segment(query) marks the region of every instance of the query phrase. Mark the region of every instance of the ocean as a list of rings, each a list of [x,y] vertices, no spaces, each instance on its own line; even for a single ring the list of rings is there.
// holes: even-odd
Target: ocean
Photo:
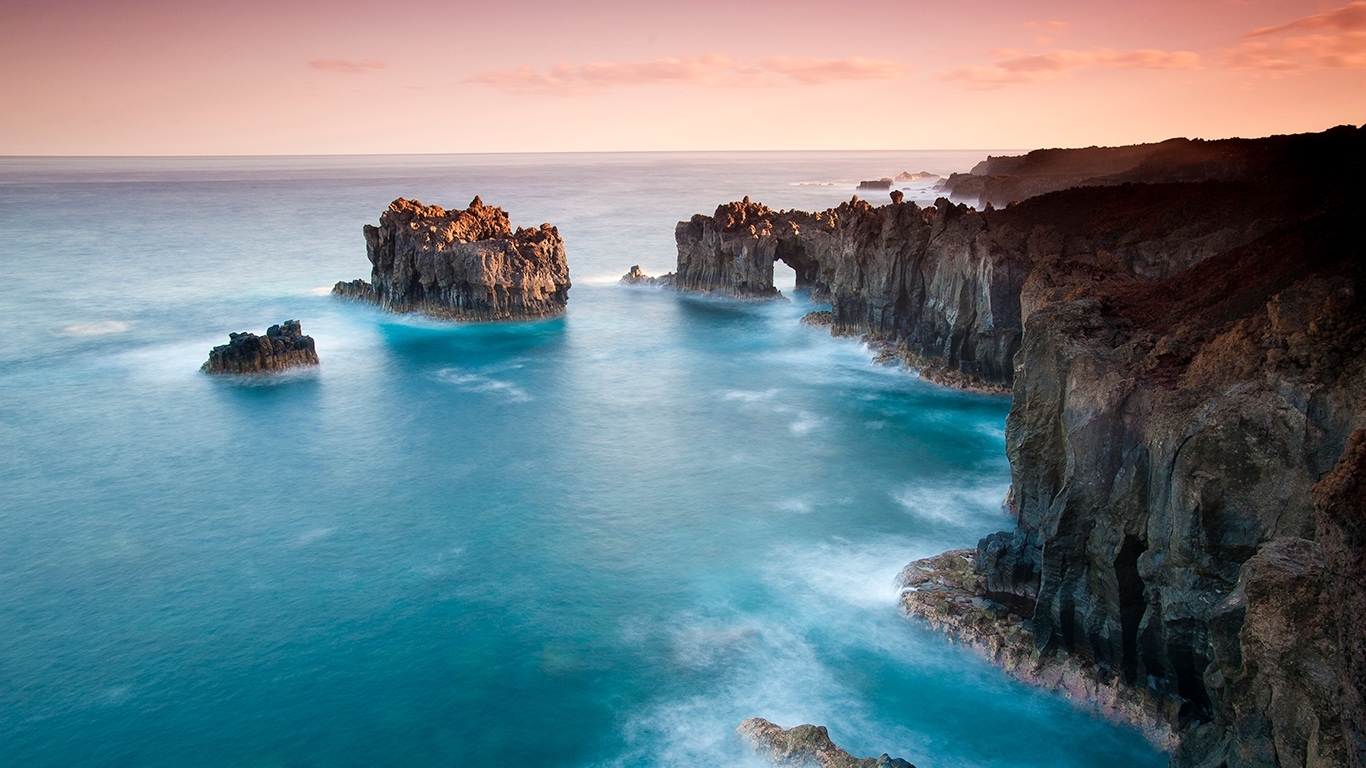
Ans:
[[[733,731],[744,718],[827,725],[834,741],[857,756],[891,753],[924,767],[1165,765],[1136,730],[1101,721],[1058,697],[1013,681],[973,654],[899,615],[894,575],[908,562],[1013,526],[1000,504],[1010,481],[1003,436],[1009,398],[936,388],[903,368],[874,365],[868,348],[797,321],[815,306],[778,264],[786,301],[747,303],[617,284],[632,264],[655,276],[674,267],[674,223],[746,195],[777,208],[823,209],[848,199],[858,181],[909,171],[967,171],[985,152],[499,155],[401,157],[0,159],[0,254],[7,273],[0,322],[0,766],[763,766]],[[509,211],[514,225],[557,224],[566,243],[573,285],[565,316],[531,323],[463,324],[394,315],[327,295],[334,281],[370,276],[361,229],[398,196],[460,209],[476,195]],[[242,381],[199,373],[211,346],[297,318],[323,361],[317,370]],[[927,203],[935,194],[923,183],[906,195]]]

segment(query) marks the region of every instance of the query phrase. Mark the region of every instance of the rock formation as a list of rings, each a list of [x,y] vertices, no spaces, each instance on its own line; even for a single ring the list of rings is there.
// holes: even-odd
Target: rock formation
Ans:
[[[903,171],[896,176],[895,180],[899,182],[922,181],[933,179],[940,179],[939,175],[925,171],[913,172],[915,173]]]
[[[673,285],[674,274],[670,273],[657,277],[650,276],[643,273],[638,265],[634,265],[630,269],[620,280],[619,283],[630,285],[669,286]]]
[[[213,374],[252,374],[276,372],[295,367],[317,366],[319,362],[313,338],[302,334],[300,321],[288,320],[283,323],[269,327],[264,337],[247,332],[229,334],[230,344],[213,347],[201,370]]]
[[[556,228],[546,223],[537,228],[512,230],[508,216],[501,208],[485,206],[477,196],[465,211],[450,211],[399,198],[381,216],[379,226],[364,226],[368,258],[372,264],[371,281],[338,282],[333,295],[376,302],[385,309],[397,312],[417,311],[434,317],[467,320],[513,320],[552,316],[564,312],[571,285],[563,242]]]
[[[680,284],[762,294],[762,260],[782,258],[815,293],[830,299],[834,331],[887,340],[942,381],[985,382],[1013,388],[1006,435],[1016,529],[989,536],[957,564],[923,564],[943,585],[909,579],[903,608],[963,636],[1027,678],[1053,685],[1176,738],[1173,766],[1364,765],[1363,695],[1366,682],[1366,522],[1362,485],[1366,470],[1366,326],[1366,201],[1358,177],[1366,167],[1366,131],[1345,126],[1322,134],[1231,142],[1179,142],[1167,167],[1150,155],[1138,165],[1149,182],[1056,191],[1000,209],[977,212],[944,200],[926,210],[904,203],[875,207],[856,200],[820,214],[772,211],[755,203],[730,204],[678,226]]]
[[[877,180],[865,180],[860,182],[857,188],[861,190],[885,191],[890,189],[893,183],[893,179],[889,177],[885,177]]]
[[[756,749],[778,765],[829,768],[916,768],[913,764],[899,758],[893,758],[885,753],[877,758],[855,758],[832,742],[825,727],[806,724],[784,729],[762,718],[751,718],[741,723],[736,731]]]
[[[1041,149],[1022,156],[989,157],[966,174],[953,174],[938,185],[951,199],[971,202],[981,207],[989,203],[999,206],[1054,191],[1081,186],[1108,186],[1129,183],[1160,183],[1316,176],[1328,165],[1337,162],[1356,163],[1355,172],[1360,172],[1360,158],[1353,158],[1355,137],[1349,125],[1320,134],[1303,134],[1255,139],[1193,140],[1179,138],[1153,144],[1079,149]]]

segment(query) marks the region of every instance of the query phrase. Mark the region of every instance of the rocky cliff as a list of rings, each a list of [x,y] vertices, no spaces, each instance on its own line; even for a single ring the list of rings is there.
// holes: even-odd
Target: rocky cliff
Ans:
[[[485,206],[477,196],[466,210],[449,210],[399,198],[380,216],[380,226],[364,226],[368,260],[372,263],[371,281],[338,282],[333,295],[376,302],[385,309],[397,312],[415,311],[436,317],[466,320],[511,320],[550,316],[563,313],[571,285],[563,241],[556,228],[546,223],[537,228],[512,230],[508,215],[501,208]]]
[[[965,174],[953,174],[938,185],[951,199],[999,206],[1054,191],[1076,187],[1109,186],[1127,183],[1156,183],[1283,178],[1321,179],[1326,175],[1354,176],[1362,172],[1361,159],[1354,156],[1358,139],[1352,126],[1345,126],[1322,133],[1277,136],[1260,139],[1227,139],[1211,141],[1177,138],[1158,143],[1118,147],[1091,147],[1083,149],[1040,149],[1021,156],[990,157]]]
[[[212,348],[208,359],[202,367],[203,371],[214,374],[250,374],[276,372],[295,367],[317,366],[319,362],[313,338],[302,334],[300,321],[288,320],[283,323],[269,327],[264,337],[247,332],[229,334],[230,343]]]
[[[1000,209],[977,211],[944,200],[924,209],[892,192],[893,203],[879,207],[857,198],[825,212],[776,211],[748,199],[719,206],[712,216],[696,215],[676,227],[678,259],[674,285],[680,289],[747,298],[774,297],[773,264],[778,259],[795,269],[797,286],[831,302],[833,333],[889,342],[930,380],[1003,392],[1012,386],[1023,330],[1021,296],[1026,277],[1040,262],[1060,261],[1149,280],[1172,275],[1210,256],[1247,243],[1274,226],[1284,194],[1275,184],[1209,184],[1199,185],[1134,185],[1106,190],[1104,200],[1083,189]]]
[[[1362,492],[1366,410],[1366,200],[1358,179],[1366,161],[1366,131],[1341,127],[1323,134],[1214,144],[1214,161],[1176,150],[1166,167],[1150,153],[1135,166],[1160,183],[1117,183],[1053,192],[1001,209],[974,211],[942,200],[930,210],[899,202],[878,207],[856,200],[822,213],[776,212],[746,200],[678,225],[679,271],[684,286],[737,295],[766,295],[763,266],[781,258],[796,269],[799,283],[830,299],[834,331],[892,340],[907,358],[947,381],[1010,385],[1014,398],[1006,429],[1016,529],[989,536],[957,562],[920,564],[934,579],[909,582],[905,610],[967,638],[1026,677],[1070,692],[1172,736],[1174,766],[1363,765],[1363,695],[1366,691],[1366,517]]]

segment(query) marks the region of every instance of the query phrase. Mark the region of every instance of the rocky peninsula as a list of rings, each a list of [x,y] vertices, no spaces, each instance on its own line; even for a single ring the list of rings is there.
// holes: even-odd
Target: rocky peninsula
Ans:
[[[554,225],[512,229],[508,215],[502,208],[485,206],[477,196],[465,210],[447,210],[400,197],[380,216],[380,226],[364,225],[367,256],[372,265],[371,279],[336,283],[333,295],[373,302],[392,312],[419,312],[437,318],[482,321],[530,319],[563,314],[571,285],[563,241]]]
[[[976,548],[916,563],[903,572],[903,609],[970,643],[1020,676],[1070,693],[1117,717],[1142,723],[1152,737],[1172,747],[1172,766],[1362,765],[1366,758],[1366,497],[1366,192],[1366,131],[1346,125],[1323,133],[1221,142],[1168,142],[1147,147],[1047,152],[1048,167],[1095,167],[1096,156],[1109,163],[1105,182],[1029,196],[1023,186],[1017,204],[978,211],[942,199],[928,209],[898,200],[881,207],[856,199],[825,212],[779,211],[745,200],[678,224],[678,287],[728,295],[767,296],[774,259],[794,267],[799,285],[831,303],[831,330],[889,344],[934,381],[1012,392],[1006,439],[1013,483],[1007,502],[1017,526],[983,539]]]
[[[230,344],[213,347],[201,370],[213,374],[256,374],[282,371],[290,368],[316,366],[320,364],[313,338],[302,334],[301,323],[297,320],[288,320],[280,324],[271,326],[263,337],[247,332],[229,334]]]

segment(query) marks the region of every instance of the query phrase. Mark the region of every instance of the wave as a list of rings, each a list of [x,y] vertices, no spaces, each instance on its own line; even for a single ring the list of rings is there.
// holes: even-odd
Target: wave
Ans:
[[[76,323],[64,326],[60,329],[64,333],[78,335],[106,335],[124,333],[132,327],[132,321],[121,321],[111,320],[86,323]]]
[[[438,378],[457,387],[463,391],[487,394],[500,398],[508,402],[526,402],[532,400],[531,396],[519,386],[511,382],[494,378],[480,373],[467,372],[457,368],[446,368],[437,372]]]

